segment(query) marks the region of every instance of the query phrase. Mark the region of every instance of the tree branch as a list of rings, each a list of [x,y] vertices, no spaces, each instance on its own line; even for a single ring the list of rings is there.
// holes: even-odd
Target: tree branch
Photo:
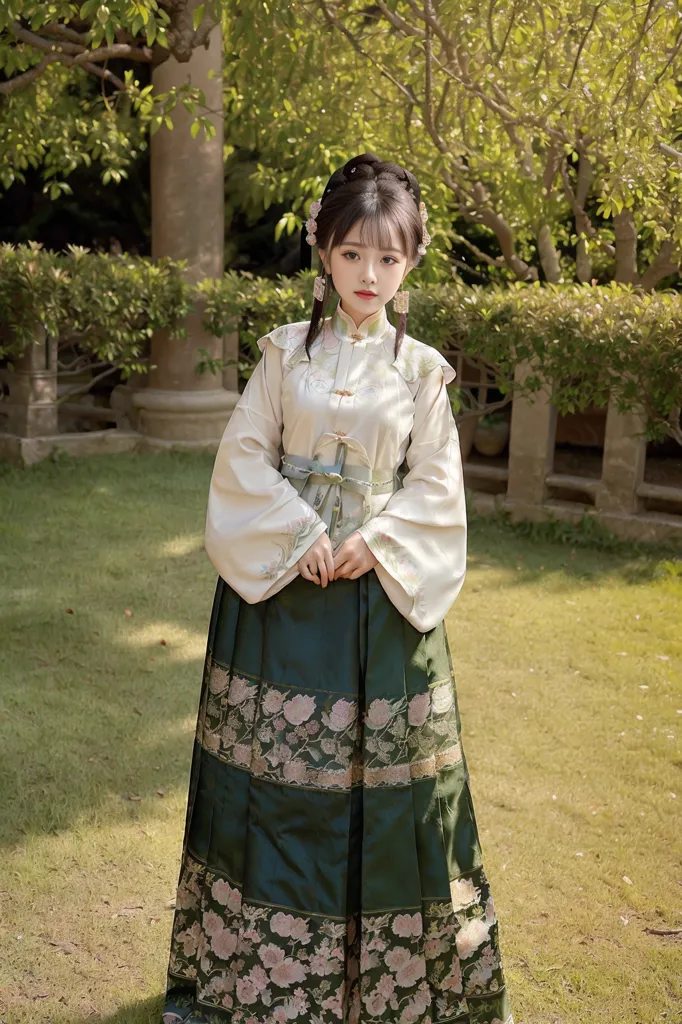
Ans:
[[[45,54],[38,64],[5,82],[0,83],[0,95],[9,95],[31,84],[53,63],[62,63],[69,67],[78,66],[88,73],[107,81],[119,91],[126,91],[126,85],[120,78],[107,69],[99,66],[98,62],[104,62],[116,57],[146,62],[152,62],[152,51],[147,47],[140,48],[120,43],[94,50],[90,50],[80,42],[73,41],[79,34],[65,26],[52,25],[46,26],[52,34],[61,37],[57,43],[54,38],[48,39],[23,27],[20,23],[15,22],[8,27],[18,41],[41,51]]]
[[[26,87],[42,75],[47,68],[54,63],[63,63],[64,54],[45,55],[38,64],[5,82],[0,82],[0,95],[4,95],[8,96]]]
[[[577,50],[570,76],[565,88],[568,92],[572,85],[575,74],[576,74],[581,55],[590,33],[595,23],[597,15],[606,0],[600,0],[600,2],[594,7],[589,25],[584,33]]]
[[[641,276],[639,286],[644,290],[652,290],[666,277],[672,274],[678,274],[680,270],[680,253],[675,251],[675,244],[672,239],[665,239],[661,244],[658,252],[647,269]]]
[[[407,21],[395,12],[391,11],[383,0],[376,0],[376,5],[393,27],[400,31],[406,36],[411,36],[424,38],[426,34],[425,30],[418,28]]]
[[[490,266],[498,268],[502,268],[507,265],[503,256],[497,257],[492,257],[488,254],[484,252],[467,238],[455,232],[452,232],[452,238],[456,241],[461,243],[467,247],[480,261],[485,263]]]
[[[356,51],[378,69],[381,74],[385,77],[413,104],[420,106],[417,98],[411,88],[398,80],[390,71],[366,51],[356,38],[330,9],[330,5],[323,0],[317,0],[317,5],[322,12],[328,24],[342,33],[348,40]]]

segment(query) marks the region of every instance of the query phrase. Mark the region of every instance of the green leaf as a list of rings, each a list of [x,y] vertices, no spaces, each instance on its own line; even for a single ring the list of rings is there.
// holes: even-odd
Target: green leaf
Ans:
[[[195,8],[193,12],[193,28],[196,32],[204,17],[206,7],[206,3],[202,3]]]

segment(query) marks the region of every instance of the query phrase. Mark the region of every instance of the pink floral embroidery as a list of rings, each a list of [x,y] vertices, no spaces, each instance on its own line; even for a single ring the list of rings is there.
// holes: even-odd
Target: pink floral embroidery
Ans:
[[[204,714],[196,730],[200,744],[220,758],[263,778],[294,785],[327,789],[346,789],[360,783],[367,787],[407,785],[414,779],[435,777],[437,773],[461,762],[463,757],[459,739],[454,682],[447,678],[430,687],[428,691],[397,699],[376,698],[368,704],[363,723],[356,700],[319,693],[304,693],[251,679],[214,663],[209,665],[208,694]]]
[[[429,693],[422,693],[414,696],[409,700],[408,707],[408,724],[413,727],[420,727],[424,725],[428,717],[430,706],[430,697]]]
[[[286,720],[293,725],[299,725],[306,721],[312,716],[315,711],[315,698],[300,694],[284,702],[283,709],[283,713]]]
[[[489,938],[489,932],[490,924],[479,918],[473,918],[465,923],[458,933],[456,941],[458,954],[461,959],[466,959],[470,957],[474,951],[485,941]]]
[[[395,712],[391,702],[385,699],[375,699],[369,706],[366,716],[365,723],[369,729],[376,730],[385,728],[394,716]]]
[[[480,900],[480,889],[477,889],[471,878],[460,878],[453,880],[450,884],[450,888],[454,912],[459,911]]]
[[[326,1022],[330,1013],[337,1021],[367,1020],[369,1024],[434,1024],[471,1012],[467,997],[502,993],[504,984],[496,941],[496,924],[490,890],[482,868],[459,880],[456,890],[463,898],[478,894],[466,908],[456,913],[450,900],[424,902],[423,909],[362,916],[360,923],[354,917],[345,922],[249,904],[241,899],[240,889],[186,854],[178,895],[171,947],[171,975],[194,980],[201,1005],[232,1010],[235,1024],[308,1023],[313,1017]],[[504,1024],[514,1024],[510,1015]]]

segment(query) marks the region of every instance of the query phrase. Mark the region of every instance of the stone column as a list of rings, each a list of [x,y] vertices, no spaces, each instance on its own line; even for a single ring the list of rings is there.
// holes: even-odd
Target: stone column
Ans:
[[[529,398],[515,397],[512,404],[507,498],[517,506],[542,506],[547,495],[546,478],[553,468],[557,414],[551,400],[551,392],[547,386]],[[529,376],[539,371],[528,362],[517,365],[514,381],[521,385]]]
[[[187,260],[186,279],[193,284],[206,277],[222,277],[224,253],[224,195],[222,93],[222,39],[219,25],[211,33],[208,46],[195,49],[189,62],[181,64],[172,57],[153,71],[154,86],[160,92],[188,83],[202,89],[217,134],[207,141],[202,128],[194,140],[190,135],[191,115],[180,102],[172,113],[173,131],[162,125],[151,140],[152,256]],[[239,395],[224,388],[222,374],[197,373],[195,368],[200,359],[199,349],[205,349],[214,359],[223,357],[223,342],[205,331],[201,323],[201,311],[199,307],[186,319],[187,340],[173,340],[168,331],[158,331],[152,339],[151,362],[157,366],[150,374],[148,384],[132,397],[139,411],[138,427],[144,438],[143,447],[161,448],[171,446],[194,447],[212,446],[218,443]]]
[[[230,360],[237,360],[239,355],[239,335],[237,331],[232,331],[225,336],[223,347],[223,359],[226,363]],[[226,366],[223,372],[223,385],[227,390],[235,392],[238,390],[238,368],[235,362]]]
[[[8,416],[7,429],[9,434],[25,438],[31,438],[55,435],[58,431],[57,386],[57,339],[47,339],[43,327],[37,327],[35,340],[15,362],[15,367],[9,381],[9,399],[6,404]]]
[[[646,416],[641,412],[618,413],[613,399],[609,401],[607,413],[601,484],[597,495],[596,506],[599,511],[613,513],[630,514],[639,512],[643,506],[637,490],[644,478],[647,441],[641,436],[637,436],[646,427]]]

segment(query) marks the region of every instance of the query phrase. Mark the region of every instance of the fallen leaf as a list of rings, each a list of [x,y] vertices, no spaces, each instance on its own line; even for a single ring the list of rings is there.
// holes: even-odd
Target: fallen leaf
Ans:
[[[669,656],[663,655],[658,655],[656,656],[658,660],[666,661],[670,660]]]
[[[167,643],[165,639],[161,639],[160,641],[160,645],[165,646],[167,646]]]
[[[626,884],[630,885],[634,884],[628,876],[623,876],[623,880]]]
[[[66,611],[67,614],[73,615],[74,613],[73,609],[69,608],[67,608]]]
[[[127,608],[124,612],[124,614],[128,617],[132,617],[132,611],[128,609]]]
[[[163,790],[159,789],[157,789],[156,792],[158,796],[163,797],[165,796],[165,792]]]
[[[70,941],[52,940],[48,940],[49,945],[53,946],[60,950],[66,954],[71,955],[78,950],[78,947]]]
[[[169,900],[168,900],[165,906],[167,910],[168,909],[174,909],[176,905],[176,900],[177,899],[173,898]]]
[[[135,707],[133,707],[133,710],[137,715],[142,716],[143,714],[144,713]]]
[[[127,793],[121,794],[121,798],[127,800],[138,803],[140,803],[142,798],[139,796]]]

